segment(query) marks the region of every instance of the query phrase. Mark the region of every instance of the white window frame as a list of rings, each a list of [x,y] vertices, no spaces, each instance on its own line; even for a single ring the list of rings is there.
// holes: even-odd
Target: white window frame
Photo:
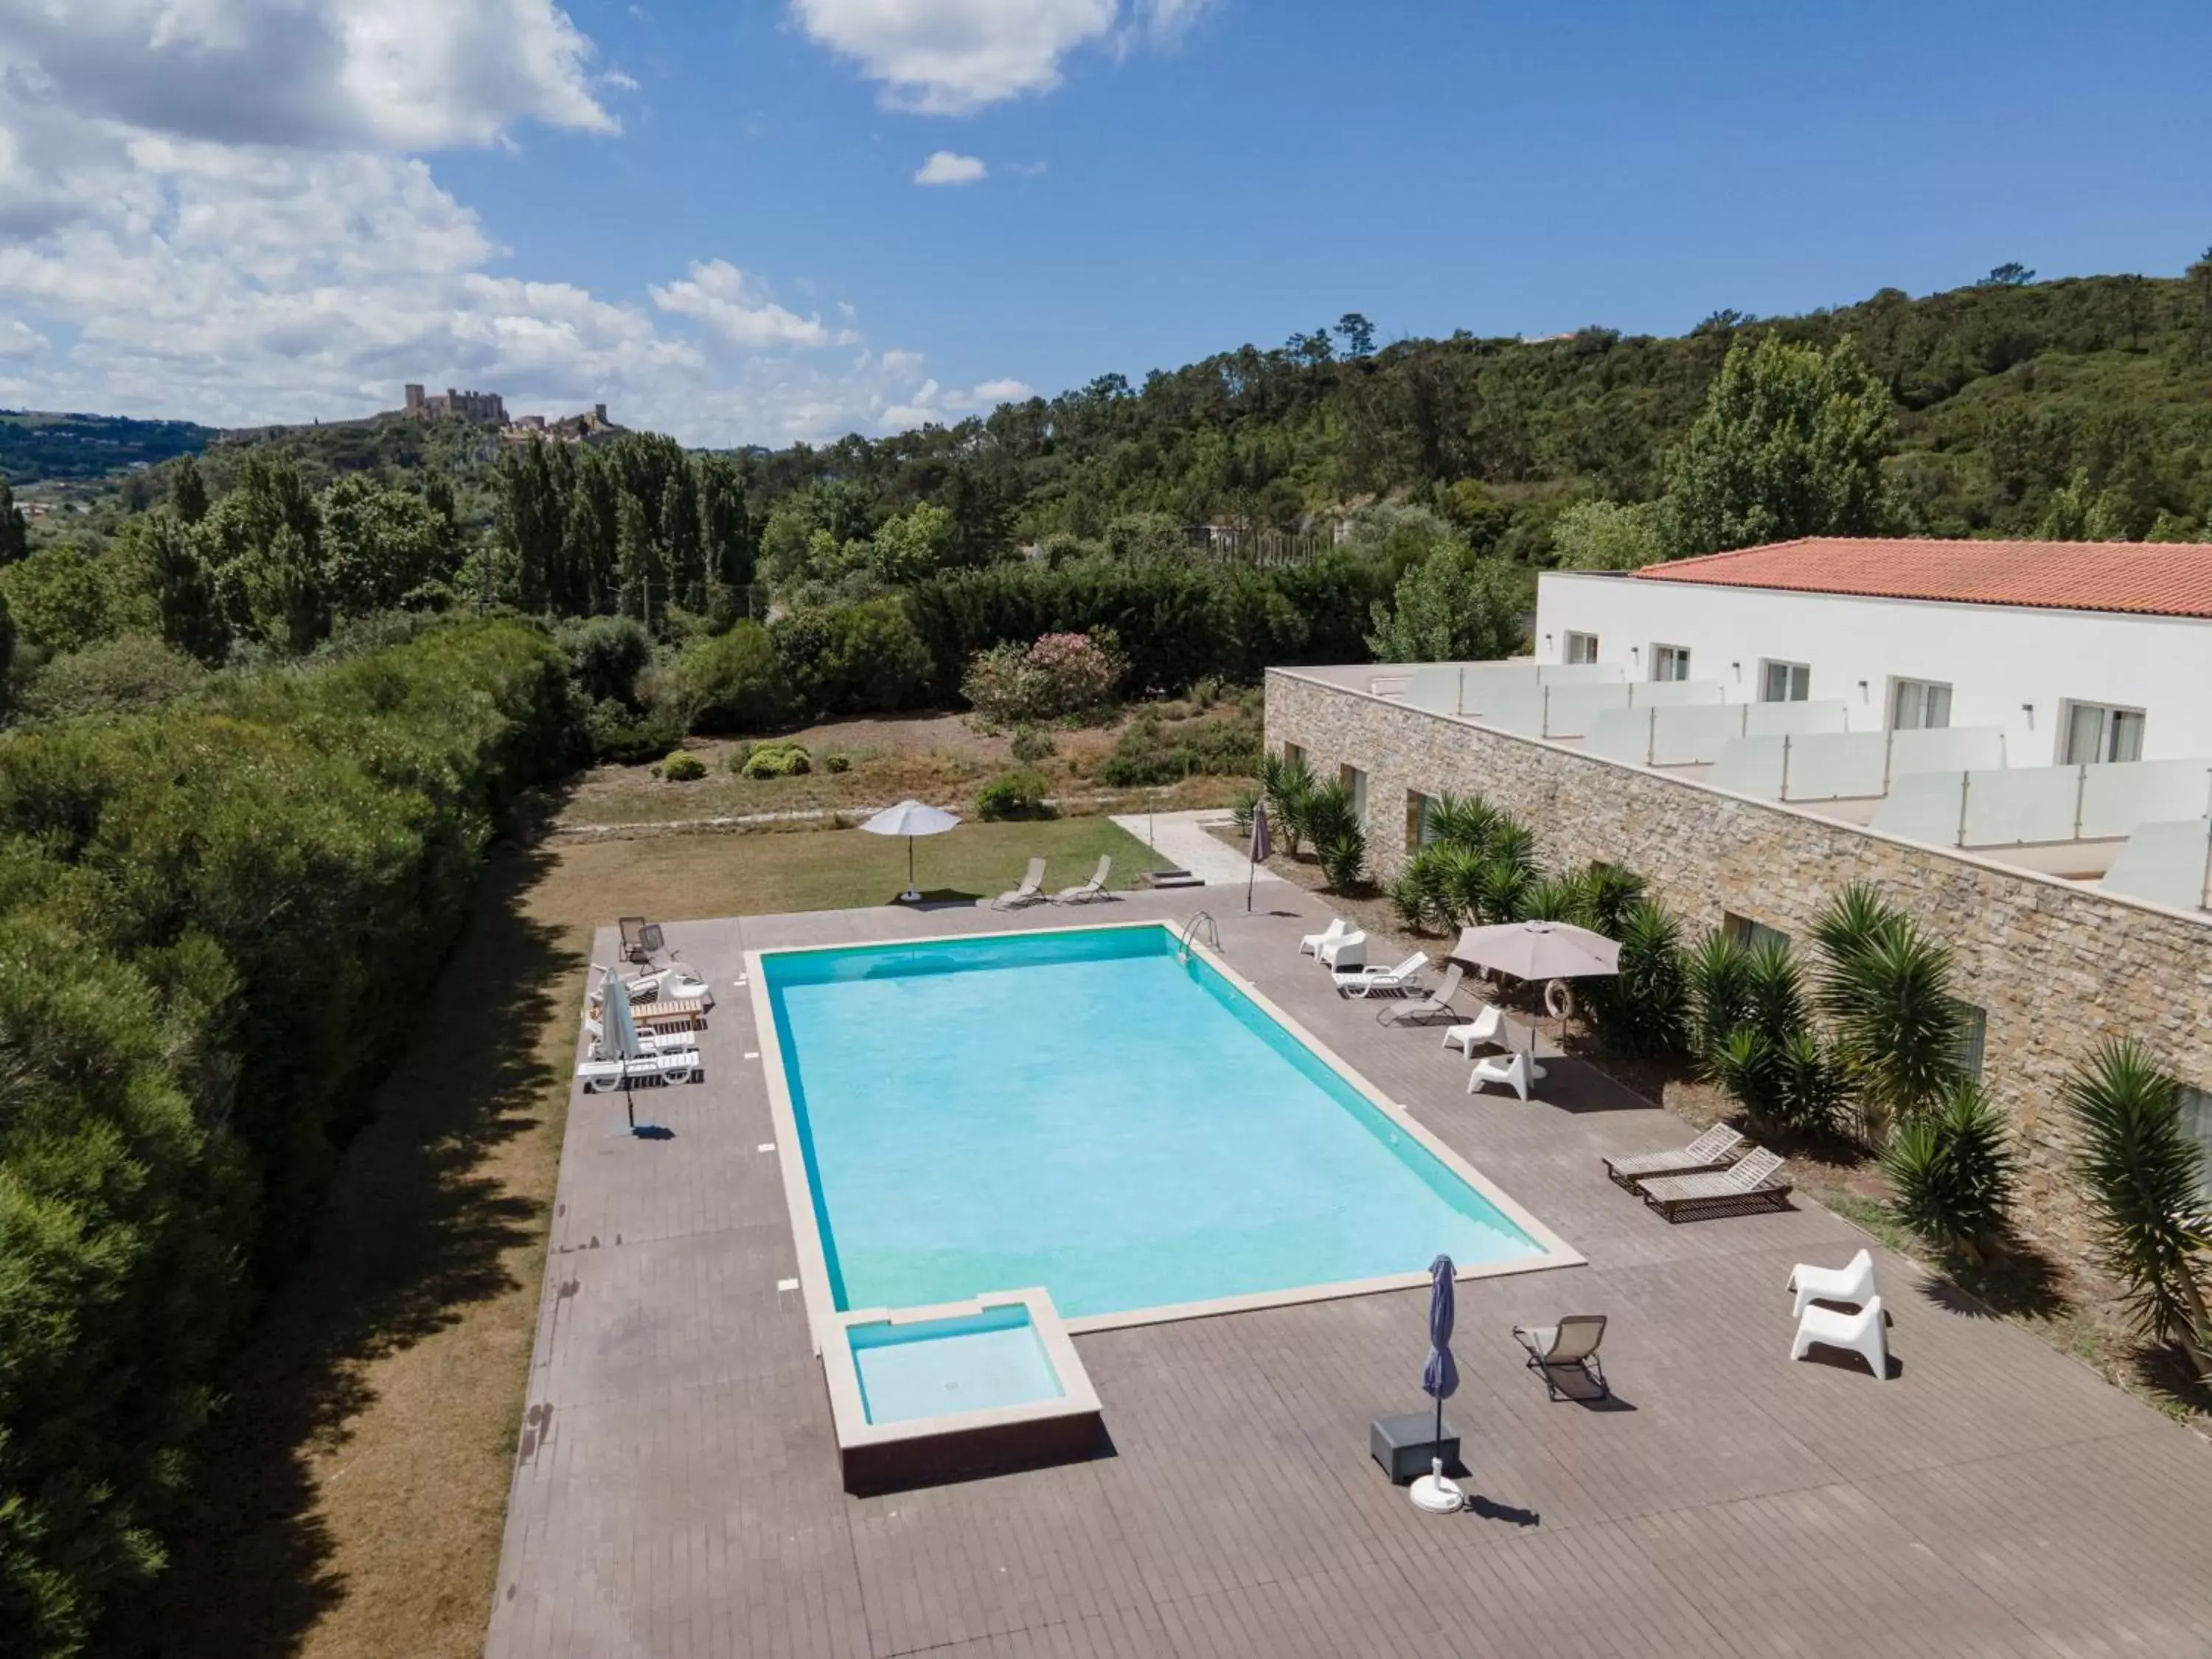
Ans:
[[[1935,730],[1949,728],[1954,689],[1951,684],[1904,677],[1891,678],[1886,719],[1890,730]],[[1900,702],[1909,691],[1917,696],[1919,723],[1909,726],[1900,723]],[[1928,717],[1933,693],[1942,693],[1942,722],[1939,725],[1930,722]]]
[[[2147,711],[2137,708],[2069,699],[2061,702],[2058,739],[2060,765],[2115,763],[2117,758],[2112,752],[2124,721],[2131,718],[2135,722],[2134,755],[2125,758],[2140,760],[2147,726]],[[2076,715],[2094,709],[2100,716],[2099,734],[2094,745],[2096,754],[2087,757],[2076,756],[2072,750]]]
[[[1651,647],[1650,678],[1653,683],[1686,682],[1690,677],[1692,657],[1690,647],[1655,641]],[[1673,673],[1662,672],[1662,665],[1679,664],[1680,672]]]
[[[1563,662],[1567,665],[1595,664],[1598,660],[1599,636],[1595,634],[1570,630],[1563,634]]]
[[[1764,702],[1796,702],[1809,701],[1810,665],[1783,659],[1761,659],[1759,665],[1759,700]],[[1776,670],[1784,671],[1785,696],[1778,698],[1771,696],[1771,678]]]

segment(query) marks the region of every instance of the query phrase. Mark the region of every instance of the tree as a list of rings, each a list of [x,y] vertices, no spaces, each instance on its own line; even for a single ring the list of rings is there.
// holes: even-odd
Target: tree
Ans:
[[[425,585],[453,573],[444,566],[447,543],[446,523],[424,499],[410,492],[380,485],[360,475],[350,475],[336,482],[319,500],[323,559],[330,604],[337,613],[356,615],[399,606]]]
[[[210,503],[205,483],[195,457],[188,453],[179,457],[173,465],[169,483],[170,505],[177,519],[186,526],[196,526],[205,517]]]
[[[1894,445],[1896,428],[1893,399],[1848,337],[1827,353],[1767,334],[1755,347],[1741,342],[1731,347],[1704,410],[1666,460],[1668,510],[1663,526],[1668,557],[1677,558],[1806,536],[1872,534],[1881,529],[1886,514],[1881,464]]]
[[[2212,1278],[2212,1228],[2203,1213],[2196,1149],[2180,1127],[2178,1085],[2139,1042],[2108,1040],[2065,1085],[2062,1094],[2082,1133],[2079,1169],[2091,1197],[2099,1248],[2106,1267],[2127,1287],[2130,1303],[2141,1328],[2156,1341],[2178,1341],[2203,1378],[2212,1382],[2212,1312],[2208,1312],[2207,1278]]]
[[[27,522],[24,514],[15,504],[11,488],[5,474],[0,474],[0,567],[14,564],[26,556],[28,550]]]
[[[2045,540],[2077,542],[2112,541],[2124,538],[2124,525],[2120,510],[2109,495],[2092,488],[2087,470],[2077,470],[2068,485],[2051,493],[2036,531],[2038,537]]]
[[[1815,920],[1817,1001],[1836,1030],[1838,1050],[1870,1119],[1877,1125],[1917,1120],[1943,1098],[1959,1080],[1965,1012],[1950,991],[1951,955],[1865,884],[1854,884],[1832,900]]]
[[[1373,629],[1366,642],[1378,661],[1407,663],[1497,659],[1513,654],[1525,642],[1521,585],[1511,568],[1501,560],[1480,558],[1462,546],[1437,550],[1399,581],[1391,606],[1377,601],[1372,608]]]
[[[952,544],[952,517],[947,509],[924,501],[905,514],[885,520],[869,544],[868,566],[878,580],[893,586],[908,586],[932,575],[945,563]]]
[[[745,487],[742,476],[726,458],[709,454],[699,459],[697,489],[702,551],[710,587],[708,611],[717,611],[736,605],[738,595],[752,583],[757,549],[754,527],[749,517]]]
[[[1656,562],[1662,556],[1662,544],[1655,503],[1628,505],[1607,501],[1579,501],[1562,511],[1552,524],[1553,545],[1560,568],[1580,570],[1633,570]]]
[[[289,524],[280,526],[269,544],[244,560],[240,574],[246,600],[258,633],[264,639],[278,641],[295,655],[304,655],[329,633],[331,615],[329,591],[316,547]]]
[[[2187,277],[2196,289],[2198,302],[2197,315],[2192,329],[2195,354],[2201,359],[2212,359],[2212,247],[2208,247],[2203,255],[2187,268]]]
[[[667,602],[667,581],[645,505],[635,495],[623,493],[619,499],[616,559],[619,574],[622,614],[638,618],[650,630],[653,625],[656,596],[664,611]]]
[[[2035,282],[2036,271],[2016,262],[2006,262],[1993,268],[1984,280],[1983,286],[2013,287],[2025,287]]]
[[[501,458],[500,471],[500,532],[514,562],[515,602],[525,612],[543,612],[561,581],[557,567],[563,543],[562,501],[558,499],[544,441],[534,437],[523,447],[508,450]]]
[[[1373,325],[1362,313],[1346,313],[1340,319],[1334,331],[1343,343],[1345,355],[1351,358],[1364,358],[1372,355],[1375,349],[1375,330]]]
[[[51,544],[5,568],[0,581],[15,625],[23,638],[57,654],[77,651],[112,633],[109,592],[100,569],[75,546]]]
[[[175,514],[157,513],[152,515],[147,544],[149,578],[157,611],[161,634],[166,643],[209,665],[219,664],[227,653],[230,634],[216,599],[216,586],[202,554],[195,526]]]

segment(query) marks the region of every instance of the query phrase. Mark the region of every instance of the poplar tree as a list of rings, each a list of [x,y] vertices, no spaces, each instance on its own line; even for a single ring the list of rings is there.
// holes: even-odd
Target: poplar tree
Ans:
[[[0,566],[11,565],[26,556],[28,550],[27,522],[21,511],[15,506],[11,488],[5,476],[0,474]]]

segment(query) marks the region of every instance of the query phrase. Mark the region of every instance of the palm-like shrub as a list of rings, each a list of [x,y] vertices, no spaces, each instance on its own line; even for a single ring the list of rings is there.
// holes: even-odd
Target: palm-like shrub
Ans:
[[[1689,995],[1690,1037],[1695,1052],[1708,1055],[1732,1032],[1747,1023],[1750,1008],[1749,953],[1739,940],[1717,931],[1707,933],[1684,962]]]
[[[1530,921],[1573,921],[1587,912],[1586,892],[1580,880],[1569,875],[1540,876],[1523,885],[1520,891],[1512,920]]]
[[[1455,851],[1438,843],[1420,848],[1408,859],[1389,886],[1389,898],[1401,924],[1416,932],[1438,932],[1449,929],[1456,919],[1448,878]]]
[[[1700,1056],[1699,1071],[1704,1078],[1736,1101],[1753,1119],[1777,1124],[1784,1119],[1784,1086],[1780,1056],[1776,1047],[1764,1034],[1747,1025],[1740,1025],[1727,1032]]]
[[[1304,757],[1291,757],[1271,752],[1262,757],[1259,781],[1275,831],[1286,852],[1295,860],[1301,843],[1309,835],[1308,811],[1318,785]]]
[[[1836,1133],[1850,1098],[1850,1079],[1836,1052],[1808,1029],[1801,1029],[1772,1043],[1778,1097],[1775,1105],[1775,1121],[1803,1135],[1826,1137]]]
[[[1429,824],[1437,843],[1456,845],[1480,851],[1488,849],[1492,836],[1502,825],[1510,822],[1477,794],[1456,796],[1447,793],[1437,798],[1430,808]]]
[[[1364,876],[1366,850],[1364,830],[1350,790],[1340,781],[1313,789],[1303,805],[1303,830],[1313,843],[1322,863],[1329,887],[1345,893],[1359,884]]]
[[[1745,955],[1744,973],[1745,1004],[1741,1016],[1746,1023],[1778,1047],[1806,1029],[1808,1014],[1799,968],[1787,944],[1770,937],[1747,948]]]
[[[2065,1084],[2062,1096],[2076,1120],[2082,1138],[2078,1168],[2090,1194],[2100,1255],[2106,1268],[2127,1286],[2130,1305],[2142,1329],[2156,1341],[2179,1341],[2202,1376],[2212,1381],[2212,1316],[2208,1316],[2207,1279],[2212,1277],[2212,1231],[2201,1212],[2196,1154],[2179,1124],[2178,1085],[2142,1045],[2131,1040],[2108,1042]]]
[[[1838,1047],[1873,1127],[1911,1119],[1934,1109],[1960,1075],[1960,1054],[1965,1014],[1950,992],[1951,954],[1863,884],[1855,884],[1832,901],[1814,924],[1820,957],[1818,994],[1820,1006],[1834,1024]]]
[[[1971,1261],[1984,1261],[1990,1248],[2006,1231],[2015,1188],[2017,1163],[2003,1120],[1978,1082],[1962,1079],[1954,1081],[1936,1109],[1899,1125],[1883,1152],[1882,1165],[1894,1188],[1892,1210],[1906,1226],[1939,1245],[1957,1249]]]
[[[1317,839],[1316,848],[1329,890],[1340,894],[1353,892],[1364,884],[1366,871],[1366,845],[1364,831],[1356,827],[1343,829],[1324,839]]]
[[[1613,939],[1623,939],[1629,916],[1644,902],[1646,890],[1644,880],[1634,872],[1613,865],[1593,861],[1574,878],[1580,892],[1580,907],[1571,920]]]
[[[1607,1041],[1631,1053],[1662,1054],[1681,1051],[1688,1041],[1689,990],[1678,924],[1672,914],[1649,900],[1639,902],[1626,912],[1620,926],[1620,952],[1617,975],[1589,981],[1585,1005],[1595,1026]]]

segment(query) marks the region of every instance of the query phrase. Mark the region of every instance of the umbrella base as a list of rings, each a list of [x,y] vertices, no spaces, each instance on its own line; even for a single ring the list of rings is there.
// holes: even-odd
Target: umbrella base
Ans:
[[[921,902],[922,896],[919,891],[910,890],[899,895],[896,902],[902,903],[914,903]]]
[[[1460,1487],[1442,1474],[1443,1465],[1439,1460],[1431,1474],[1419,1477],[1408,1487],[1411,1501],[1416,1508],[1431,1514],[1448,1514],[1456,1512],[1465,1507],[1465,1498]]]

